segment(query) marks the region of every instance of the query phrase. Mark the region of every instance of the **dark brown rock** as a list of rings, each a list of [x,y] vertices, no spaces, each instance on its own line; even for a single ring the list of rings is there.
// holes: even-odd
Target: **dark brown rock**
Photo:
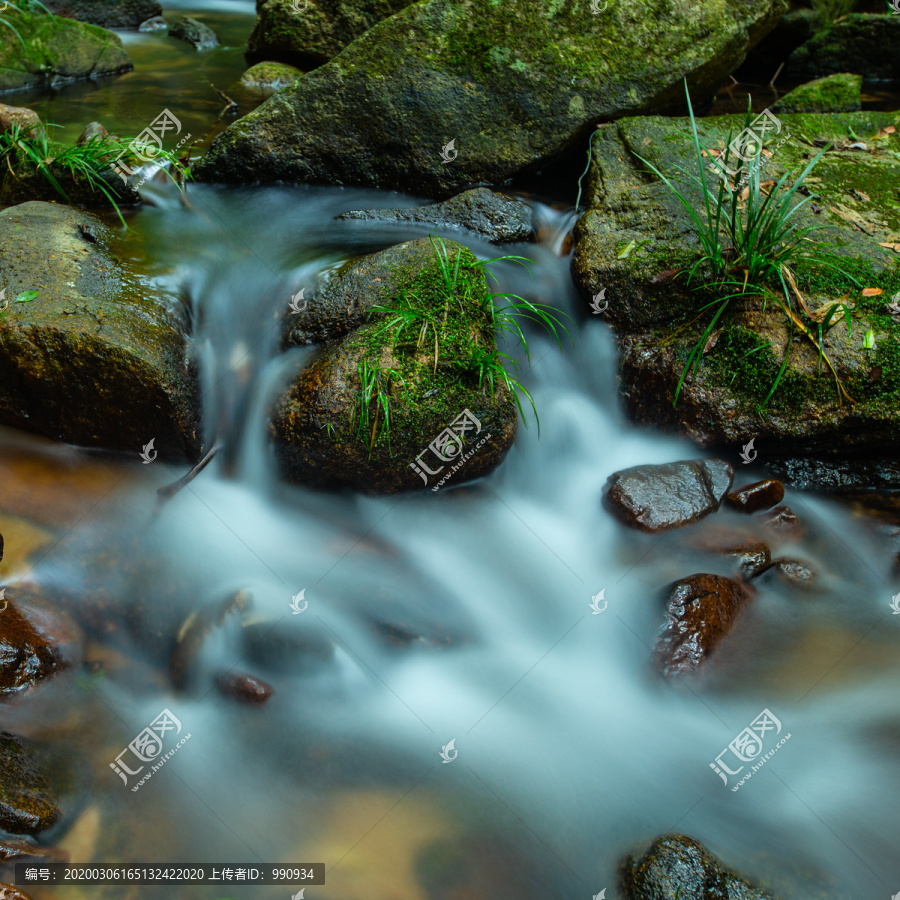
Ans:
[[[216,680],[217,686],[222,693],[248,704],[262,705],[274,694],[274,688],[263,680],[244,672],[236,671],[221,673]]]
[[[93,121],[86,126],[76,141],[76,146],[81,146],[87,143],[93,138],[98,137],[102,139],[109,136],[107,129],[99,122]]]
[[[21,891],[17,887],[8,884],[0,883],[0,900],[31,900],[31,897]]]
[[[0,834],[0,864],[31,861],[47,863],[56,862],[64,863],[69,861],[70,855],[67,851],[52,847],[43,847],[31,842],[32,840]],[[3,900],[2,894],[0,900]]]
[[[750,595],[746,587],[727,577],[708,574],[695,574],[672,584],[668,591],[666,606],[667,622],[656,644],[656,653],[659,666],[665,676],[671,678],[695,672],[732,629]]]
[[[775,479],[766,479],[730,492],[727,496],[727,501],[730,506],[744,513],[753,513],[776,506],[783,499],[785,491],[782,483]]]
[[[606,505],[618,519],[627,525],[648,532],[658,532],[691,524],[717,510],[733,479],[733,468],[721,459],[682,461],[670,464],[637,466],[616,472],[608,478],[605,496]]]
[[[0,696],[18,693],[49,677],[65,665],[60,649],[21,612],[13,600],[3,596],[0,605],[7,604],[0,612]]]
[[[622,886],[629,900],[670,900],[677,897],[683,900],[773,900],[772,895],[728,869],[699,842],[684,835],[672,834],[657,838],[646,853],[641,858],[628,857],[621,866],[620,875]]]
[[[806,588],[812,587],[816,579],[814,571],[798,560],[783,558],[773,560],[771,568],[773,575],[777,576],[784,582],[792,586]]]
[[[759,518],[762,524],[768,528],[778,532],[791,533],[798,533],[803,530],[800,521],[796,514],[787,506],[777,506]]]
[[[769,547],[761,541],[740,533],[725,531],[716,531],[703,536],[697,543],[700,549],[710,552],[733,557],[742,577],[750,579],[759,575],[771,565],[771,555]]]
[[[0,732],[0,826],[15,834],[34,834],[48,828],[56,822],[61,812],[50,793],[49,783],[43,773],[35,766],[30,749],[22,740],[6,732]]]

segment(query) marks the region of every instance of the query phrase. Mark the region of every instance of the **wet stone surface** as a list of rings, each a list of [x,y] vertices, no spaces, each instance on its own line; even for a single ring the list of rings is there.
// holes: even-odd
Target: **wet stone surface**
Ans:
[[[727,496],[727,503],[733,508],[746,513],[752,513],[771,508],[779,504],[784,497],[785,490],[783,484],[775,479],[766,479],[731,491]]]

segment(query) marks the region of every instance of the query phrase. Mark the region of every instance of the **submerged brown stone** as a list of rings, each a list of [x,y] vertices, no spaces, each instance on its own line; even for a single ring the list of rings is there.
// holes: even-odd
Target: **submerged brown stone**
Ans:
[[[239,671],[222,672],[216,679],[216,683],[221,693],[234,698],[245,703],[260,705],[264,704],[274,694],[274,688],[266,682],[248,673]]]
[[[727,496],[727,502],[733,508],[745,513],[753,513],[776,506],[784,497],[785,490],[783,484],[775,479],[765,479],[730,492]]]

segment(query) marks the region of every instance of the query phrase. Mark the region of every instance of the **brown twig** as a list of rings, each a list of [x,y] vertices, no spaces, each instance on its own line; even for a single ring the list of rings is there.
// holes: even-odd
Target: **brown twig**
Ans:
[[[160,502],[170,499],[189,483],[204,469],[217,453],[220,447],[219,443],[215,443],[196,465],[191,468],[186,474],[171,484],[157,490]]]

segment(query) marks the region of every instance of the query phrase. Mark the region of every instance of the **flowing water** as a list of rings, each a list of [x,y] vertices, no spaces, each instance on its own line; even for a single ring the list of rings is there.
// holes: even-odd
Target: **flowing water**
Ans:
[[[94,622],[84,670],[63,673],[26,698],[0,708],[0,727],[35,739],[49,757],[67,817],[46,839],[80,862],[326,863],[326,886],[306,888],[310,898],[385,900],[551,897],[621,896],[614,882],[620,858],[661,833],[677,830],[697,838],[728,863],[800,897],[886,898],[900,890],[897,748],[900,741],[898,626],[888,602],[897,588],[885,542],[862,518],[826,499],[788,489],[786,500],[805,524],[803,535],[772,550],[805,561],[819,573],[816,588],[801,594],[762,580],[757,597],[700,679],[672,685],[654,673],[651,650],[662,619],[661,589],[673,579],[699,571],[729,573],[725,561],[700,555],[680,532],[655,538],[625,531],[600,507],[603,482],[616,468],[699,456],[689,442],[630,426],[618,408],[615,343],[601,316],[586,316],[561,252],[573,215],[534,200],[542,243],[501,249],[536,259],[533,278],[510,264],[496,267],[503,288],[568,311],[578,326],[561,350],[540,334],[530,333],[532,365],[523,377],[539,408],[500,468],[476,484],[387,499],[308,491],[277,480],[266,435],[267,407],[306,360],[305,352],[278,353],[279,324],[291,295],[348,258],[426,233],[333,221],[343,210],[420,201],[337,187],[189,188],[187,206],[170,187],[153,185],[125,243],[151,278],[191,304],[209,439],[217,433],[225,449],[189,486],[161,506],[155,490],[183,474],[183,468],[79,451],[4,430],[0,460],[10,473],[43,473],[54,482],[29,503],[40,512],[31,562],[4,560],[4,584],[34,584]],[[191,738],[136,792],[109,767],[130,741],[166,707]],[[784,745],[738,792],[723,784],[709,765],[766,708],[778,719]],[[167,649],[195,613],[241,591],[249,606],[212,629],[197,651],[186,688],[176,693],[166,673]],[[212,688],[216,674],[234,668],[268,680],[276,694],[259,709],[238,704]],[[183,898],[287,898],[297,887],[170,887],[165,896]],[[147,888],[33,889],[34,897],[145,897]],[[739,480],[757,480],[766,470],[734,460]],[[737,523],[738,515],[721,511],[712,527]],[[606,606],[596,615],[589,604],[602,589]],[[295,615],[290,603],[302,590],[307,607]],[[136,122],[157,115],[135,101]],[[31,533],[18,519],[6,540]],[[483,258],[498,249],[465,240]],[[65,124],[96,118],[72,111]]]

